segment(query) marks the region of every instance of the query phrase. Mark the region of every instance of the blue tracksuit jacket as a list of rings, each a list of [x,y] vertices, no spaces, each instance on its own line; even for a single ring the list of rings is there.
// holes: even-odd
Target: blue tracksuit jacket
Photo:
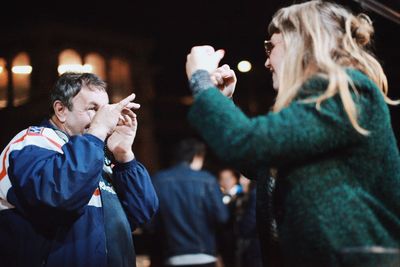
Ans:
[[[73,136],[66,140],[52,128],[42,127],[30,127],[16,135],[0,155],[0,266],[63,266],[86,267],[93,266],[100,267],[107,266],[107,252],[100,184],[104,165],[104,142],[92,135],[88,134]],[[112,171],[112,179],[114,188],[127,217],[132,230],[137,226],[149,221],[158,207],[158,200],[147,171],[138,161],[134,160],[127,163],[116,165]]]

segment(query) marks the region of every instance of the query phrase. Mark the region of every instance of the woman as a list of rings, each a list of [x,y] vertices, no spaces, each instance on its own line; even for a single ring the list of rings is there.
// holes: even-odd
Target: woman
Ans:
[[[258,221],[265,261],[277,266],[339,266],[341,252],[349,247],[372,246],[398,247],[400,243],[400,166],[399,153],[391,125],[387,104],[397,104],[387,97],[387,80],[379,63],[367,50],[373,31],[370,19],[364,14],[355,16],[339,5],[320,1],[312,1],[293,5],[276,12],[268,29],[272,39],[266,42],[267,56],[266,67],[272,72],[273,86],[279,92],[272,112],[251,119],[241,112],[228,97],[232,95],[236,82],[235,74],[227,65],[217,68],[224,52],[208,46],[193,47],[187,58],[186,71],[195,100],[189,114],[189,120],[219,156],[243,172],[258,173],[257,191]],[[269,192],[268,168],[278,169],[274,193]]]

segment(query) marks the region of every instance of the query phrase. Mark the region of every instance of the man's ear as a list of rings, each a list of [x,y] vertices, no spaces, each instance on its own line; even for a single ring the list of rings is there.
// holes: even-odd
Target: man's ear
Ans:
[[[60,100],[56,100],[55,102],[54,100],[53,107],[54,113],[55,115],[61,123],[64,123],[66,121],[66,117],[68,109]]]

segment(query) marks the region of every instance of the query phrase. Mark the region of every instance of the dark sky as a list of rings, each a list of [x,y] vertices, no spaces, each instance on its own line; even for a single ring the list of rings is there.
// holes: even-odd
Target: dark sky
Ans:
[[[262,68],[264,62],[263,41],[266,37],[267,26],[274,12],[279,8],[291,4],[295,1],[263,0],[204,0],[200,1],[132,1],[128,2],[110,1],[103,3],[99,2],[91,4],[84,1],[77,4],[73,2],[58,2],[53,6],[25,8],[24,11],[13,9],[6,12],[5,17],[12,27],[28,27],[36,23],[62,23],[90,30],[91,28],[114,32],[119,32],[133,36],[142,36],[154,40],[155,50],[153,62],[160,65],[164,72],[166,81],[162,81],[163,85],[177,82],[176,86],[184,86],[184,64],[186,55],[190,49],[194,45],[207,43],[226,50],[225,63],[235,64],[240,60],[245,58],[251,61],[255,67]],[[374,19],[376,30],[376,54],[389,69],[388,76],[393,72],[397,75],[399,54],[398,49],[400,42],[395,40],[400,26],[372,12],[366,12]],[[337,1],[357,12],[363,11],[357,1]],[[400,10],[400,0],[380,0],[379,2],[385,4],[395,10]]]
[[[263,41],[266,37],[267,26],[274,12],[280,8],[296,1],[262,0],[203,0],[201,1],[112,1],[92,3],[87,1],[75,2],[56,2],[52,5],[27,7],[22,9],[17,7],[2,11],[3,29],[10,25],[9,29],[16,30],[42,23],[57,23],[70,25],[89,30],[94,29],[121,33],[133,36],[141,36],[153,39],[155,44],[154,62],[159,63],[168,70],[175,71],[183,68],[186,55],[193,45],[207,43],[226,50],[226,59],[228,63],[237,61],[243,58],[250,59],[257,67],[264,63]],[[400,26],[372,12],[367,12],[375,22],[377,34],[377,55],[384,60],[393,60],[392,49],[399,47],[399,41],[393,43]],[[357,12],[361,11],[360,5],[355,1],[344,0],[335,2],[343,4]],[[385,4],[395,10],[400,11],[400,0],[380,0],[379,2]],[[388,39],[392,44],[387,43]]]

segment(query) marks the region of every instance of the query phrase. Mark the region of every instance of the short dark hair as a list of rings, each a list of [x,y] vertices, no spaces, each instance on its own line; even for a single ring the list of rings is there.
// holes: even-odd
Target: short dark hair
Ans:
[[[225,171],[230,171],[235,178],[239,181],[240,177],[241,177],[241,173],[237,170],[233,168],[229,167],[223,167],[219,170],[218,175],[219,173],[219,177],[221,173]]]
[[[192,162],[194,157],[196,156],[200,156],[204,157],[206,153],[206,147],[204,143],[194,138],[188,138],[179,142],[179,143],[176,148],[174,157],[176,162],[185,162],[189,163]]]
[[[73,107],[72,100],[80,91],[83,86],[85,86],[91,89],[107,90],[107,84],[101,79],[96,75],[92,73],[84,73],[66,72],[59,77],[52,90],[50,94],[51,108],[51,114],[55,113],[52,106],[57,99],[71,111]]]

